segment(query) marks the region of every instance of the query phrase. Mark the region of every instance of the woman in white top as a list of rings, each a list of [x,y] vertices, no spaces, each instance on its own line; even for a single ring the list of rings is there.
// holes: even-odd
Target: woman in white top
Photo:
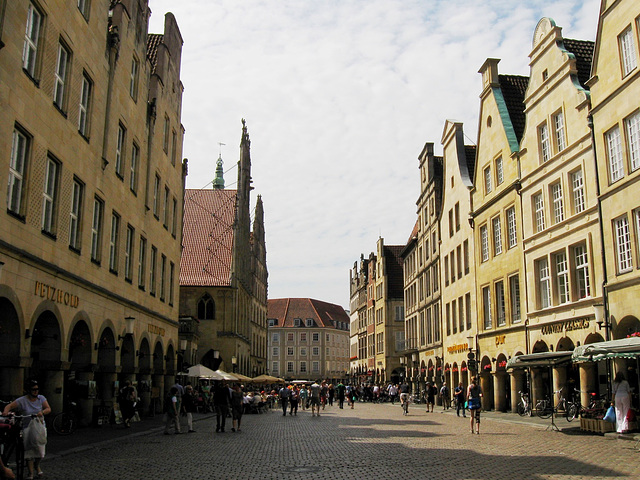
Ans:
[[[628,430],[628,424],[627,415],[630,408],[630,385],[626,380],[622,372],[618,371],[615,377],[613,387],[613,399],[612,406],[615,405],[616,417],[616,429],[618,433],[626,433]]]

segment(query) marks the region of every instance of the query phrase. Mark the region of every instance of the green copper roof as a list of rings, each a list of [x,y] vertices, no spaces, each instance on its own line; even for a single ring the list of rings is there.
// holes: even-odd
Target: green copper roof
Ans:
[[[223,166],[223,162],[221,156],[222,155],[220,155],[217,161],[216,173],[215,177],[213,181],[213,189],[224,189],[225,185],[223,175],[224,174],[222,164]]]

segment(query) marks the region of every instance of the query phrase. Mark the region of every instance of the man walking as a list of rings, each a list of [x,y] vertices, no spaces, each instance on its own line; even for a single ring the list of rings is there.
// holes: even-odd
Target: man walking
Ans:
[[[225,431],[226,418],[229,412],[229,406],[231,401],[231,397],[229,389],[226,385],[225,381],[219,381],[214,388],[213,397],[213,401],[216,412],[216,433],[224,433]]]
[[[285,385],[280,389],[279,394],[279,396],[283,412],[283,416],[286,416],[289,399],[291,395],[291,391],[288,389],[286,385]]]
[[[340,409],[343,409],[344,400],[345,398],[345,394],[346,388],[342,382],[340,382],[336,387],[336,393]]]
[[[465,401],[465,394],[462,381],[455,389],[454,393],[456,401],[456,410],[457,416],[460,416],[460,411],[462,408],[463,417],[466,417],[466,410],[464,405]]]
[[[388,393],[390,397],[392,405],[394,405],[394,403],[397,397],[398,393],[398,385],[393,383],[389,385],[388,389]]]
[[[321,387],[316,381],[311,385],[310,389],[310,402],[311,406],[312,416],[320,416],[320,403]]]
[[[442,399],[443,409],[444,410],[450,408],[450,396],[449,389],[446,382],[447,381],[443,382],[442,386],[440,390],[440,395]]]

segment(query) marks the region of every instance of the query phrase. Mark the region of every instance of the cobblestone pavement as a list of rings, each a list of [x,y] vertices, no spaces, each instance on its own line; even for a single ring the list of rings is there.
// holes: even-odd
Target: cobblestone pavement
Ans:
[[[525,419],[509,414],[483,413],[480,436],[470,434],[469,418],[458,418],[453,411],[428,413],[420,405],[412,405],[408,416],[403,416],[399,405],[356,404],[356,409],[329,407],[318,417],[312,417],[309,411],[300,411],[297,416],[284,416],[276,410],[259,415],[244,415],[242,432],[231,433],[228,418],[226,433],[215,434],[215,417],[200,417],[195,426],[197,433],[165,436],[157,423],[149,430],[100,442],[82,450],[74,448],[51,455],[41,464],[47,479],[257,479],[403,479],[599,479],[640,478],[640,452],[634,449],[634,442],[581,433],[575,422],[569,425],[564,419],[559,419],[560,432],[545,430],[550,420]]]

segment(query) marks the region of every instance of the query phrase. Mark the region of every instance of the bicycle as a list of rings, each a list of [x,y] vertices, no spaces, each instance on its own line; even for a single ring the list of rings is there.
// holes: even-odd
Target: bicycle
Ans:
[[[568,422],[571,422],[575,416],[569,419],[568,413],[572,403],[567,401],[564,396],[560,396],[558,403],[554,406],[548,398],[539,400],[536,405],[536,415],[542,418],[548,418],[554,414],[557,416],[559,412],[564,412],[564,415]],[[561,395],[562,389],[553,392],[554,394]]]
[[[532,414],[531,404],[530,403],[528,394],[521,391],[519,391],[520,396],[520,400],[517,405],[517,413],[521,416],[531,416]]]
[[[34,418],[38,415],[17,415],[11,414],[7,416],[0,415],[0,455],[5,466],[10,468],[13,466],[15,469],[16,480],[21,480],[24,478],[25,466],[25,453],[22,423],[23,418]],[[11,460],[12,456],[15,460],[15,466],[11,465]]]
[[[401,394],[400,399],[401,397],[401,406],[403,410],[403,415],[408,415],[408,411],[410,400],[410,395],[405,393],[406,394]]]
[[[78,426],[77,405],[75,402],[70,402],[70,411],[64,411],[57,414],[53,419],[52,424],[53,430],[59,435],[65,436],[74,433]]]

